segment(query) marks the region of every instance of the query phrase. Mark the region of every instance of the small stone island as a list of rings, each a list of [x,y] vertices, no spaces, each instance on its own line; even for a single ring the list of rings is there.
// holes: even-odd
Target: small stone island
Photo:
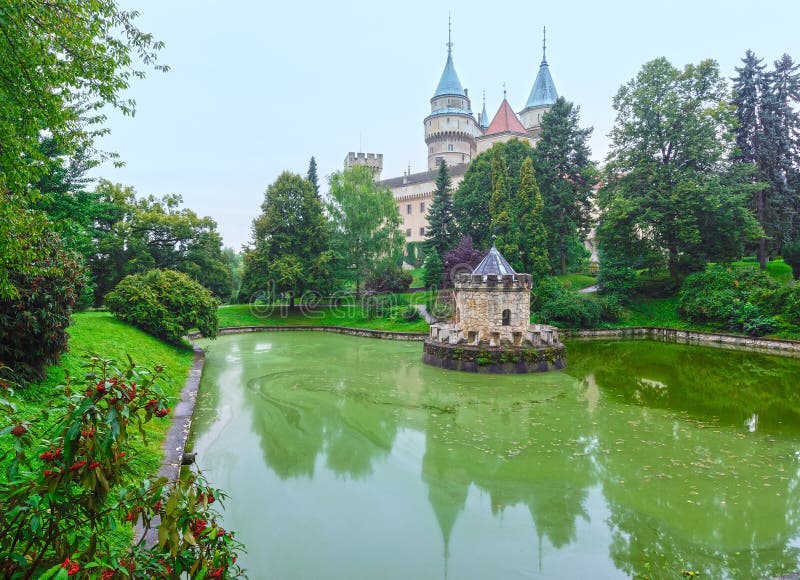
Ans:
[[[559,340],[558,329],[552,326],[530,323],[530,295],[532,283],[531,274],[517,274],[494,245],[488,254],[471,274],[458,274],[454,283],[455,309],[452,321],[431,324],[429,337],[424,342],[423,362],[440,368],[473,372],[498,373],[527,373],[562,369],[566,367],[565,347]]]

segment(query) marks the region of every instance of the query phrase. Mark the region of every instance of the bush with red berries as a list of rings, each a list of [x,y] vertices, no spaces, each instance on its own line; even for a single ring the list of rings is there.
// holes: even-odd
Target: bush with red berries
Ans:
[[[219,490],[211,489],[201,475],[193,472],[172,483],[164,477],[131,484],[131,442],[145,439],[145,425],[152,419],[168,416],[169,406],[159,385],[163,378],[159,368],[151,372],[131,364],[123,372],[113,367],[111,362],[91,357],[84,380],[60,386],[41,418],[26,420],[18,415],[13,395],[14,384],[0,373],[0,427],[0,437],[11,439],[10,449],[0,459],[6,467],[5,480],[0,483],[0,578],[128,578],[151,577],[167,578],[194,577],[233,578],[243,575],[235,560],[242,546],[220,523],[212,504],[226,496]],[[124,526],[137,526],[135,544],[122,548],[112,542],[110,531]],[[147,546],[143,533],[157,528],[157,541]]]

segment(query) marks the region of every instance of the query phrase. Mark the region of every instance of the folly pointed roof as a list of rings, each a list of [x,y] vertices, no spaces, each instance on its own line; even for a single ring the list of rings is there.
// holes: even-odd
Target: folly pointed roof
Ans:
[[[517,274],[514,270],[494,245],[486,256],[474,270],[472,274],[487,275],[513,275]]]
[[[543,56],[540,67],[525,108],[550,105],[554,104],[558,97],[549,69],[548,63],[546,59],[546,36],[543,40]]]
[[[506,132],[524,133],[528,132],[522,124],[519,119],[510,106],[506,98],[504,98],[498,110],[485,133],[485,135],[489,135]]]

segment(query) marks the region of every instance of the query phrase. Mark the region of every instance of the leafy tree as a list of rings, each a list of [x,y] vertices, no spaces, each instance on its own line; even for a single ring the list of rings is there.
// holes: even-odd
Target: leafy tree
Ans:
[[[309,181],[296,174],[284,172],[266,190],[261,214],[253,222],[253,245],[245,252],[242,289],[246,296],[252,296],[255,292],[273,290],[278,293],[288,293],[291,305],[307,291],[320,291],[330,287],[332,253],[329,248],[328,229],[321,202],[316,196],[313,186]]]
[[[535,148],[535,161],[537,169],[537,180],[545,200],[546,221],[548,225],[548,249],[553,268],[563,274],[567,274],[570,255],[570,239],[582,243],[592,224],[591,212],[593,187],[597,182],[597,170],[590,158],[589,138],[593,129],[580,127],[580,108],[560,97],[548,112],[543,116],[541,137]]]
[[[550,266],[547,245],[547,231],[545,227],[544,201],[536,181],[532,160],[527,158],[523,163],[520,176],[520,188],[516,199],[519,223],[521,264],[523,272],[530,273],[536,281],[550,273]]]
[[[387,268],[387,264],[394,268],[398,267],[402,259],[405,240],[400,228],[402,221],[390,189],[375,184],[373,171],[367,166],[357,166],[332,174],[329,181],[329,202],[328,211],[331,217],[332,243],[338,266],[338,278],[354,282],[358,293],[362,282],[374,272]]]
[[[492,193],[489,206],[492,231],[496,238],[494,242],[497,248],[510,262],[515,269],[520,268],[519,227],[516,204],[512,202],[510,191],[507,184],[508,168],[500,148],[493,148],[492,155]]]
[[[620,89],[614,99],[617,118],[611,133],[611,147],[606,168],[606,184],[601,193],[602,223],[598,230],[601,258],[622,258],[625,264],[652,267],[667,266],[673,281],[679,281],[688,272],[703,268],[706,261],[729,258],[731,254],[741,250],[742,243],[758,234],[758,226],[745,206],[753,187],[741,182],[735,169],[726,161],[731,149],[733,118],[726,101],[727,91],[715,62],[708,60],[679,70],[662,57],[645,64],[636,77]],[[714,241],[721,238],[728,240],[724,247]]]
[[[457,222],[460,235],[471,237],[476,247],[487,248],[491,246],[493,233],[490,205],[493,190],[492,173],[492,163],[494,151],[498,150],[504,159],[507,171],[505,178],[509,192],[517,192],[519,188],[520,170],[525,158],[533,158],[534,152],[529,142],[513,138],[508,141],[494,144],[491,149],[480,154],[472,161],[456,191],[453,198],[453,214]]]
[[[426,233],[426,243],[428,248],[435,249],[438,255],[442,255],[454,245],[456,232],[456,225],[453,213],[451,183],[447,163],[443,161],[440,165],[432,201],[427,214],[428,226]]]
[[[56,363],[66,349],[69,336],[67,332],[73,308],[79,298],[84,281],[83,270],[73,257],[62,250],[56,233],[49,232],[37,241],[38,249],[38,260],[29,271],[13,271],[9,279],[17,290],[16,298],[0,298],[0,361],[11,368],[18,380],[26,382],[42,378],[47,365]]]
[[[93,250],[87,258],[97,286],[96,295],[97,302],[126,275],[158,268],[176,270],[188,274],[223,300],[229,300],[231,293],[231,273],[222,256],[222,242],[214,221],[208,217],[201,217],[188,208],[181,208],[182,198],[178,195],[170,195],[159,198],[152,196],[136,199],[134,189],[102,180],[97,187],[96,209],[90,231],[93,238]]]
[[[456,276],[461,273],[470,273],[478,266],[485,256],[487,252],[482,252],[475,249],[470,236],[464,236],[460,240],[458,245],[443,256],[444,278],[444,287],[452,287]]]
[[[314,188],[315,193],[318,198],[320,197],[320,193],[318,181],[317,169],[317,165],[314,155],[310,159],[306,178],[311,182]]]
[[[423,279],[425,287],[430,288],[434,287],[437,288],[442,285],[444,269],[441,257],[435,247],[426,255],[423,267],[424,273]]]
[[[202,334],[209,338],[215,338],[218,330],[217,302],[206,289],[183,273],[177,271],[155,269],[142,274],[126,276],[106,298],[105,305],[119,319],[129,323],[158,338],[178,345],[188,330],[197,327]]]
[[[135,26],[136,12],[120,10],[115,2],[85,2],[81,0],[56,0],[44,3],[30,0],[3,2],[0,41],[0,146],[0,297],[12,297],[18,295],[10,281],[13,272],[25,271],[40,260],[37,246],[28,236],[36,237],[41,230],[32,231],[26,208],[37,195],[31,184],[35,184],[50,170],[50,161],[42,147],[41,136],[45,131],[67,156],[105,130],[100,126],[105,117],[99,110],[105,105],[110,105],[129,115],[134,111],[134,100],[123,97],[131,78],[144,76],[144,71],[136,67],[137,61],[164,71],[166,67],[156,64],[156,56],[162,45]]]

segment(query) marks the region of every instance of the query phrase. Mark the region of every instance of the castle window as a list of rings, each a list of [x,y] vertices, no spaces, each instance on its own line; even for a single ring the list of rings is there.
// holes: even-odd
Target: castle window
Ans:
[[[437,156],[435,160],[437,166],[441,165],[443,161],[443,157],[439,156]]]
[[[425,234],[425,229],[424,227],[420,227],[419,232],[421,236],[424,236]]]
[[[465,162],[465,154],[463,154],[461,155],[462,161],[462,163]]]
[[[423,213],[425,212],[425,202],[421,202],[420,205],[420,212]]]
[[[407,228],[406,231],[406,237],[410,237],[412,232],[411,228]]]
[[[505,309],[502,313],[502,326],[506,326],[510,325],[510,322],[511,314],[509,309]]]
[[[448,151],[452,151],[451,152],[454,150],[454,146],[451,144],[449,144],[448,147]]]
[[[407,209],[407,214],[411,214],[412,212],[412,206],[411,204],[407,204],[406,211]]]

